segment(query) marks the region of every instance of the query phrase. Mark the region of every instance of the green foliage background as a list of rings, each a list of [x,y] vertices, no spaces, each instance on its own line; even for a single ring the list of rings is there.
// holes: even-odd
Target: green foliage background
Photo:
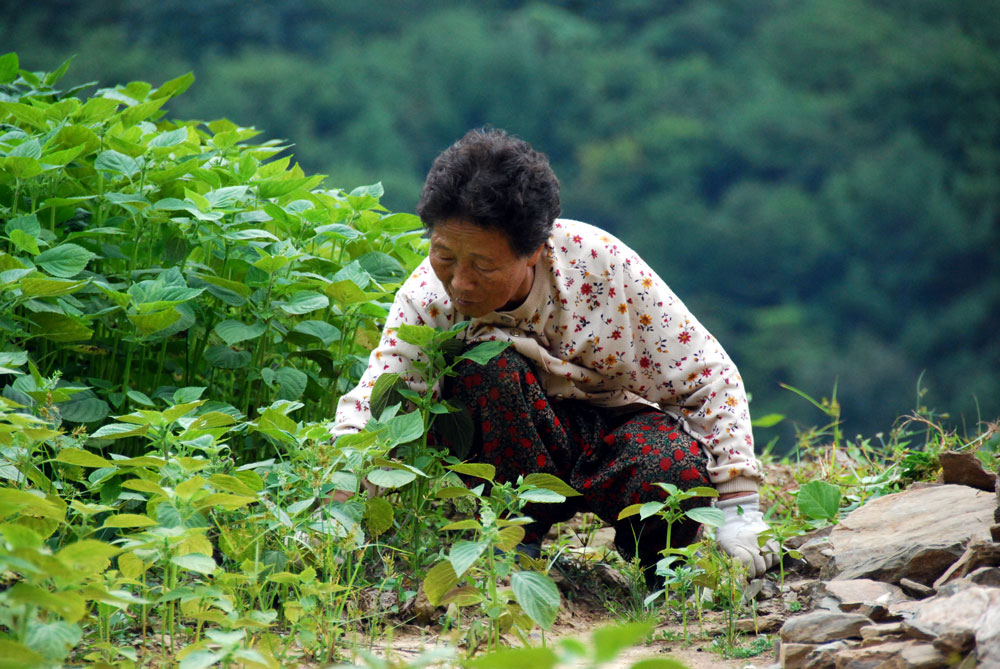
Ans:
[[[49,70],[76,54],[65,84],[168,80],[193,70],[197,80],[185,95],[169,102],[171,116],[209,120],[224,117],[289,141],[305,172],[329,174],[328,187],[382,181],[389,210],[411,211],[425,171],[435,154],[470,127],[489,123],[516,132],[550,154],[564,185],[564,214],[606,227],[637,248],[721,340],[736,360],[754,397],[754,414],[780,412],[814,424],[814,410],[778,385],[782,381],[819,397],[837,383],[848,434],[880,431],[919,401],[950,412],[958,425],[1000,415],[1000,260],[1000,1],[988,0],[741,0],[494,3],[474,9],[455,1],[371,3],[354,0],[300,0],[281,2],[168,1],[23,2],[6,2],[0,41],[29,70]],[[915,399],[920,374],[929,395]]]

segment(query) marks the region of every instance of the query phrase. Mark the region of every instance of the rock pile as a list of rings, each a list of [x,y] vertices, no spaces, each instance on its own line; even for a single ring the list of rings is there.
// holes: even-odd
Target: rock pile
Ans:
[[[807,601],[809,612],[783,621],[765,617],[776,628],[780,623],[779,666],[783,669],[928,669],[941,667],[1000,668],[1000,485],[995,474],[986,473],[972,453],[955,453],[942,458],[943,483],[915,485],[908,490],[876,499],[851,512],[838,526],[801,538],[800,552],[819,579],[791,582],[785,596]]]

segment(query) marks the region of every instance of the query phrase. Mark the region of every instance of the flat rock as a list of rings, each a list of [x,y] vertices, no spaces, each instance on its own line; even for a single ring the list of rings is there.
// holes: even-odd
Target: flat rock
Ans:
[[[948,451],[939,454],[938,458],[942,471],[941,477],[945,484],[956,484],[968,486],[988,492],[994,492],[997,481],[997,475],[986,471],[982,463],[973,452],[967,452]]]
[[[784,669],[804,669],[808,655],[817,647],[812,644],[802,644],[781,642],[778,652],[779,665]]]
[[[963,653],[969,651],[981,634],[985,645],[1000,643],[1000,588],[983,587],[966,581],[957,581],[944,587],[938,595],[922,602],[912,619],[903,624],[914,632],[913,636],[930,633],[934,638],[933,644],[941,650]],[[996,647],[997,657],[1000,662],[1000,647]]]
[[[979,585],[991,587],[1000,587],[1000,568],[996,567],[980,567],[969,574],[965,578],[971,582]]]
[[[994,606],[987,610],[980,622],[975,635],[977,654],[982,667],[1000,667],[1000,606]]]
[[[817,610],[804,615],[791,618],[785,622],[780,631],[780,636],[783,643],[812,644],[820,644],[850,638],[861,638],[861,628],[872,623],[870,619],[861,615],[833,611]]]
[[[964,577],[980,567],[1000,567],[1000,545],[989,541],[971,541],[967,547],[963,555],[944,572],[935,582],[933,587],[938,590],[946,583]]]
[[[914,641],[895,641],[867,647],[860,647],[842,650],[837,653],[835,664],[836,669],[872,669],[884,667],[891,667],[902,652],[907,648],[914,645]]]
[[[907,578],[901,578],[899,584],[900,588],[908,595],[917,599],[925,599],[937,593],[935,589]]]
[[[877,498],[854,511],[832,530],[830,537],[832,556],[823,573],[823,578],[852,579],[867,578],[896,584],[904,577],[928,586],[963,554],[966,546],[972,539],[989,540],[989,531],[996,503],[995,495],[961,485],[913,486],[906,491]]]
[[[875,603],[887,605],[908,599],[899,587],[888,583],[866,579],[831,580],[825,585],[827,593],[841,601],[841,610],[849,612],[855,610],[864,604]]]
[[[807,654],[804,666],[808,669],[834,669],[836,665],[836,659],[839,654],[844,651],[854,647],[856,643],[845,641],[839,641],[831,643],[825,644],[816,647]]]

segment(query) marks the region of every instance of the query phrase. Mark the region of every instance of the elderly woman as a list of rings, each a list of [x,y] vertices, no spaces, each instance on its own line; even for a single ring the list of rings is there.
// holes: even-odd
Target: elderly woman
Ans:
[[[775,560],[774,553],[760,550],[756,536],[767,527],[758,508],[759,462],[755,459],[747,400],[739,373],[725,351],[651,268],[624,243],[596,227],[560,218],[559,183],[545,156],[525,142],[499,130],[473,130],[441,154],[429,171],[417,210],[430,235],[429,256],[398,290],[380,341],[358,386],[340,400],[333,435],[360,431],[369,419],[369,394],[379,373],[397,372],[416,390],[426,390],[411,364],[422,352],[394,336],[401,323],[448,328],[467,318],[466,342],[501,339],[512,345],[485,366],[465,360],[439,393],[470,411],[475,429],[470,460],[494,464],[500,482],[533,472],[554,473],[583,494],[562,504],[532,504],[527,511],[534,521],[527,529],[525,544],[540,542],[551,525],[588,509],[616,528],[616,547],[626,556],[638,555],[648,573],[666,544],[667,526],[658,519],[617,521],[619,512],[630,504],[662,499],[665,493],[656,482],[669,482],[681,488],[714,485],[727,520],[716,536],[724,549],[745,563],[752,577],[761,575]],[[670,536],[675,546],[689,544],[697,534],[698,524],[688,520],[674,526]]]

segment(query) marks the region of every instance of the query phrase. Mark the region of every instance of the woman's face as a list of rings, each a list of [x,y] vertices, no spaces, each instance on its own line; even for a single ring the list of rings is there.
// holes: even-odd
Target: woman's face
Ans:
[[[430,240],[430,264],[459,312],[469,317],[481,317],[494,311],[512,309],[521,304],[530,292],[534,275],[534,269],[542,250],[541,246],[530,256],[518,258],[502,232],[454,219],[435,225]]]

